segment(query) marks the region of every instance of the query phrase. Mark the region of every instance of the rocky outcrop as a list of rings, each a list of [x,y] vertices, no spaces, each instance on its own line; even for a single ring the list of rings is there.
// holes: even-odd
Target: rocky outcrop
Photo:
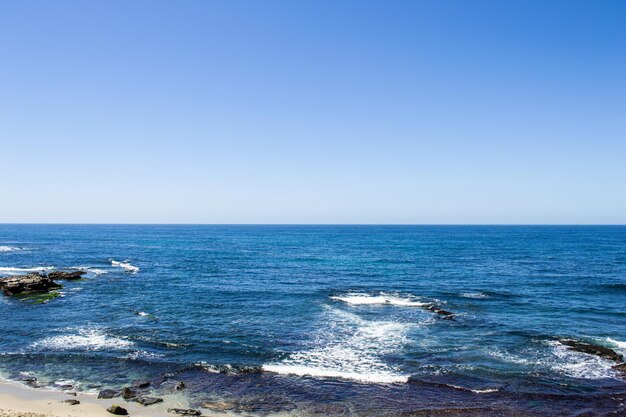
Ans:
[[[624,357],[616,352],[612,349],[606,347],[585,342],[573,339],[568,339],[562,338],[558,341],[564,345],[570,350],[602,357],[602,358],[617,362],[624,362]]]
[[[54,289],[60,288],[61,286],[45,275],[34,273],[32,274],[12,276],[0,279],[0,290],[6,295],[34,294],[47,292]]]
[[[613,369],[620,373],[623,378],[626,378],[626,363],[620,363],[620,364],[613,366]]]
[[[112,398],[121,396],[121,392],[119,391],[109,389],[105,389],[101,391],[100,391],[97,398],[100,399],[112,399]]]
[[[134,400],[135,401],[143,406],[147,406],[159,403],[163,401],[163,399],[162,398],[152,397],[139,397]]]
[[[74,280],[81,279],[84,274],[85,276],[86,272],[87,271],[78,270],[76,271],[67,272],[65,271],[57,271],[51,272],[47,275],[49,279],[56,280]]]

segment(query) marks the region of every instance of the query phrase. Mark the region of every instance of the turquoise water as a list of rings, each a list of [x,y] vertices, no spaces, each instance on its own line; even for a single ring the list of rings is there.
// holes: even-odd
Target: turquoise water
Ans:
[[[626,354],[626,227],[456,226],[168,226],[146,225],[0,225],[0,275],[23,273],[30,270],[80,267],[89,271],[84,280],[63,283],[62,296],[39,306],[3,296],[0,300],[0,372],[8,378],[28,371],[44,381],[72,380],[85,390],[92,383],[116,388],[138,377],[157,379],[169,376],[187,382],[186,394],[194,406],[209,398],[238,401],[249,414],[291,413],[295,415],[396,415],[417,410],[475,407],[478,415],[488,415],[487,408],[522,415],[570,415],[590,409],[594,415],[625,409],[626,384],[611,367],[615,364],[597,357],[567,350],[555,338],[568,337],[594,342]],[[455,313],[453,321],[427,309],[430,305]]]

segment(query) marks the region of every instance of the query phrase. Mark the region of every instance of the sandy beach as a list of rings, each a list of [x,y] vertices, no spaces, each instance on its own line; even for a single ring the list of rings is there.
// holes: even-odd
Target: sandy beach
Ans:
[[[112,415],[105,410],[115,403],[127,409],[130,416],[141,417],[162,417],[175,415],[167,413],[167,408],[184,406],[184,404],[168,401],[164,403],[146,407],[118,398],[112,399],[98,399],[95,394],[79,393],[75,396],[57,391],[32,388],[6,381],[0,381],[0,417],[108,417]],[[72,399],[78,400],[81,404],[71,405],[63,401]]]

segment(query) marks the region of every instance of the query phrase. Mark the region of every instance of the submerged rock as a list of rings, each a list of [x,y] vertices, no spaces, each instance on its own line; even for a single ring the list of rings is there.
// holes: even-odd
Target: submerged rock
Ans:
[[[612,361],[619,362],[624,362],[624,357],[620,354],[619,354],[612,349],[602,346],[580,341],[573,339],[565,339],[563,338],[558,341],[564,345],[570,350],[578,352],[585,353],[601,357]]]
[[[108,408],[107,409],[108,412],[115,415],[128,415],[128,411],[124,408],[120,406],[116,405],[113,405]]]
[[[199,416],[203,414],[200,411],[192,409],[186,409],[173,408],[166,410],[170,413],[172,413],[180,415],[191,416]]]
[[[626,378],[626,363],[623,363],[613,366],[613,369],[619,372],[622,376],[622,377]]]
[[[445,319],[453,319],[455,314],[449,311],[440,308],[434,305],[432,305],[427,307],[427,311],[428,310],[437,314],[441,316]]]
[[[43,293],[62,287],[47,276],[37,273],[32,273],[32,274],[12,276],[0,279],[0,290],[6,295],[22,295]]]
[[[203,408],[208,409],[212,411],[219,412],[227,411],[236,409],[237,407],[238,406],[234,403],[225,401],[217,401],[213,402],[207,401],[201,404],[202,409]]]
[[[132,382],[132,387],[137,388],[143,389],[144,388],[148,388],[151,384],[152,383],[148,380],[136,380]]]
[[[182,381],[179,382],[174,386],[175,390],[181,390],[185,388],[186,386],[186,384]]]
[[[81,279],[82,275],[86,275],[86,271],[79,270],[77,271],[68,272],[64,271],[55,271],[51,272],[47,275],[49,279],[56,280],[74,280]]]
[[[23,382],[23,383],[32,387],[39,387],[38,380],[36,377],[27,375],[20,375],[15,378],[18,381]]]

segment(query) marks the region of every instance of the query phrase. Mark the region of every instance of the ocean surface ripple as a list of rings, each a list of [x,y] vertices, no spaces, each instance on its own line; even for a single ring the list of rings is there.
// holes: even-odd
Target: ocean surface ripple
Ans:
[[[459,415],[574,415],[591,409],[594,415],[625,412],[626,384],[611,360],[569,349],[558,340],[565,337],[600,345],[626,355],[626,314],[623,309],[626,284],[626,227],[470,226],[229,226],[101,225],[0,225],[0,276],[79,269],[87,272],[82,280],[62,282],[61,297],[39,305],[3,296],[0,300],[0,375],[9,378],[31,373],[51,386],[70,379],[78,387],[99,386],[120,387],[137,378],[173,378],[186,382],[188,399],[195,407],[204,401],[229,401],[235,409],[253,415],[325,415],[358,416],[434,415],[464,406]]]

